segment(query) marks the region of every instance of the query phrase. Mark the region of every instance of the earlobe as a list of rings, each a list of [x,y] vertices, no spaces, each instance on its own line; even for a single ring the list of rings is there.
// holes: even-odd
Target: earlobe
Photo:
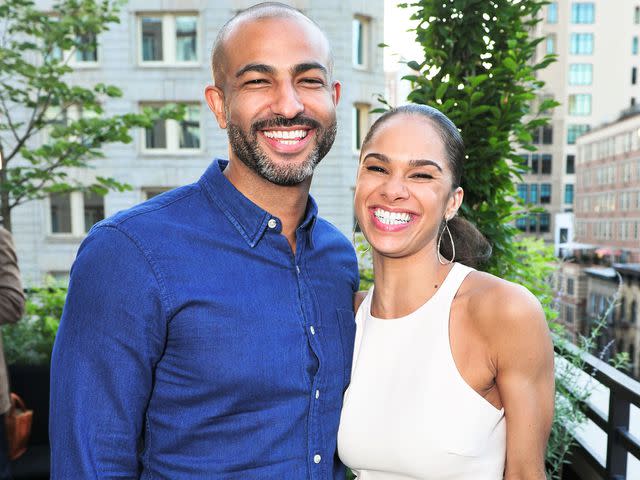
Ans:
[[[212,85],[208,85],[205,89],[205,98],[209,107],[214,114],[220,128],[225,129],[227,126],[224,98],[224,92],[219,87]]]

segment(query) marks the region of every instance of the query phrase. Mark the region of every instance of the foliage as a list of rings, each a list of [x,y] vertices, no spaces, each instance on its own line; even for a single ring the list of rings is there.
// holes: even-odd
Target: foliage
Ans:
[[[94,182],[87,185],[72,177],[73,169],[86,169],[92,160],[102,157],[101,146],[111,143],[129,143],[132,139],[130,132],[133,127],[149,127],[159,118],[179,118],[184,112],[179,108],[169,108],[162,111],[147,110],[139,114],[132,113],[107,115],[101,105],[106,99],[122,97],[122,91],[115,86],[102,83],[88,86],[70,80],[72,60],[78,52],[95,52],[97,38],[113,24],[119,22],[118,16],[121,0],[58,0],[50,12],[39,11],[32,0],[3,0],[0,4],[0,211],[5,227],[11,231],[11,210],[20,204],[45,197],[52,193],[66,193],[74,191],[90,191],[103,195],[110,190],[123,190],[130,187],[111,178],[97,176]]]
[[[536,102],[536,94],[545,83],[536,78],[536,72],[555,60],[553,55],[547,55],[538,63],[534,62],[535,51],[542,38],[532,39],[530,34],[539,20],[538,15],[545,2],[540,0],[452,0],[446,1],[423,0],[401,5],[417,9],[411,18],[417,21],[416,38],[423,48],[426,60],[407,63],[417,73],[403,77],[412,82],[413,89],[408,98],[410,102],[434,106],[450,117],[462,132],[467,152],[462,185],[466,195],[460,214],[479,228],[493,246],[493,254],[485,269],[503,278],[517,278],[523,271],[518,261],[518,251],[512,247],[518,232],[513,222],[523,207],[513,201],[517,198],[513,178],[520,179],[523,169],[518,152],[536,149],[532,144],[532,131],[547,123],[548,118],[542,116],[558,103],[552,100]],[[531,105],[538,105],[534,113]]]
[[[50,280],[45,287],[29,289],[27,296],[25,314],[21,320],[15,324],[2,326],[2,338],[6,360],[8,364],[49,365],[54,341],[58,328],[67,292],[66,288]]]

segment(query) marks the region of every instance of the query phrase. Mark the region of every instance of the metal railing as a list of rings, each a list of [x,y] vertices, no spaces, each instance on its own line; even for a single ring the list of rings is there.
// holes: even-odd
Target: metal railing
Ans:
[[[584,405],[584,411],[587,417],[605,433],[607,439],[606,446],[606,461],[604,465],[598,460],[598,456],[589,445],[583,444],[579,437],[575,453],[570,461],[572,464],[580,459],[584,459],[588,464],[590,468],[599,478],[609,480],[620,480],[631,479],[627,474],[627,464],[628,452],[640,461],[640,439],[629,432],[629,421],[631,404],[640,409],[640,383],[632,378],[592,355],[581,351],[576,347],[570,344],[564,343],[563,348],[574,354],[579,355],[585,363],[584,371],[593,377],[598,382],[609,389],[609,398],[608,411],[604,412],[587,401]]]

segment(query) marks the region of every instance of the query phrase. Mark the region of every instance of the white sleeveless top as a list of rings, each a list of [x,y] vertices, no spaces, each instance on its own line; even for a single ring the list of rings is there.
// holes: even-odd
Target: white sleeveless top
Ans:
[[[359,480],[502,480],[506,448],[506,430],[504,409],[498,410],[468,385],[457,370],[451,351],[449,339],[449,319],[452,300],[466,276],[473,269],[455,263],[442,285],[426,303],[409,315],[395,319],[379,319],[371,315],[372,286],[356,315],[357,330],[355,342],[351,383],[345,394],[338,436],[338,450],[341,460],[353,470]]]

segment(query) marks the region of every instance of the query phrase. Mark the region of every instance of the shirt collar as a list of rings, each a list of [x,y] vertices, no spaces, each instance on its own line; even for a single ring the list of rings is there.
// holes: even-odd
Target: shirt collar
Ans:
[[[202,176],[199,183],[204,186],[209,195],[230,222],[238,231],[250,247],[254,247],[259,242],[268,226],[269,220],[275,219],[277,223],[276,231],[281,232],[281,221],[277,217],[262,209],[246,197],[224,176],[223,171],[228,164],[228,160],[215,159]],[[309,195],[304,218],[297,230],[308,230],[309,245],[313,248],[313,231],[316,221],[318,210],[315,200]]]

